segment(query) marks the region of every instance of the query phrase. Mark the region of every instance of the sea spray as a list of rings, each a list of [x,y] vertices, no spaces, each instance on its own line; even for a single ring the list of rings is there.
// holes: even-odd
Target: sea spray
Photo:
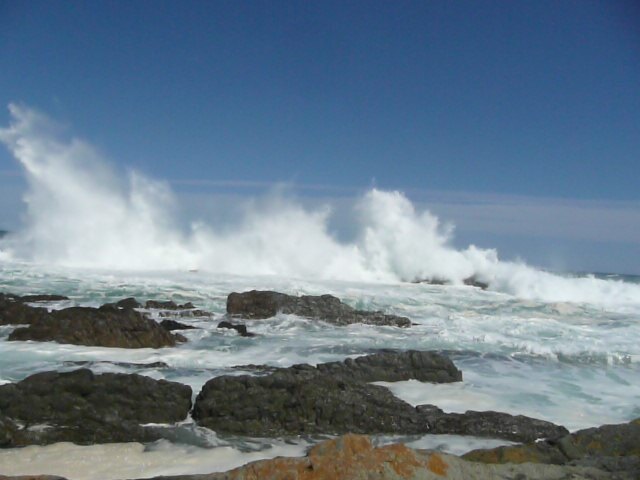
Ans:
[[[621,306],[640,304],[640,285],[590,278],[567,278],[540,271],[523,264],[499,261],[497,251],[480,249],[472,245],[462,251],[451,247],[452,228],[427,211],[420,211],[401,193],[371,189],[355,202],[354,213],[357,229],[351,241],[340,241],[329,231],[330,205],[311,211],[282,195],[272,194],[264,202],[247,205],[242,216],[233,226],[225,228],[202,221],[194,222],[189,229],[181,230],[173,212],[176,201],[167,183],[150,179],[137,172],[128,172],[125,182],[90,144],[77,139],[66,138],[62,129],[46,116],[31,109],[13,104],[9,106],[12,120],[8,127],[0,130],[0,138],[23,167],[28,186],[25,198],[27,213],[24,229],[4,241],[1,257],[57,266],[130,270],[199,270],[240,275],[275,275],[299,278],[376,282],[442,280],[458,286],[471,276],[488,283],[491,289],[524,298],[551,301],[572,301]]]

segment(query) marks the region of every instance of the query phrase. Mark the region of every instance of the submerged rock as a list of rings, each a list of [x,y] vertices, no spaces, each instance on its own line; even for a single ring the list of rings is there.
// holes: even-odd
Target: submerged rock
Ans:
[[[172,423],[186,419],[191,405],[191,387],[177,383],[153,379],[135,374],[123,374],[107,373],[96,375],[87,368],[65,373],[45,372],[33,375],[17,383],[0,385],[0,441],[3,447],[11,447],[35,444],[41,445],[64,441],[80,444],[139,441],[152,441],[160,437],[153,428],[140,426],[149,423]]]
[[[338,298],[331,295],[311,296],[304,296],[298,297],[272,291],[252,291],[241,293],[231,293],[227,299],[227,314],[252,319],[263,319],[272,317],[279,313],[292,314],[308,318],[320,320],[340,326],[356,323],[361,323],[373,325],[407,327],[411,325],[409,318],[392,315],[388,315],[378,311],[372,312],[357,310],[343,303]]]
[[[567,429],[549,422],[521,415],[511,415],[506,413],[490,411],[467,411],[463,413],[446,413],[438,407],[431,405],[421,405],[416,407],[422,421],[427,423],[429,432],[435,434],[455,434],[504,439],[517,442],[532,442],[539,439],[558,438],[569,433]]]
[[[28,340],[41,341],[52,341],[79,345],[130,348],[157,348],[175,346],[177,342],[186,341],[184,337],[169,333],[156,322],[147,318],[143,314],[131,309],[121,309],[109,306],[104,306],[97,309],[89,307],[73,307],[49,312],[45,310],[24,306],[27,310],[21,309],[20,313],[29,315],[29,326],[15,329],[9,336],[9,340],[20,341]]]
[[[232,329],[238,332],[240,336],[247,337],[254,337],[255,334],[248,331],[246,326],[242,324],[236,324],[226,321],[221,321],[217,326],[217,328],[228,329]]]
[[[145,308],[150,309],[175,310],[182,310],[193,309],[196,307],[190,302],[183,304],[177,304],[173,301],[162,301],[148,300],[145,304]]]
[[[168,331],[181,330],[197,329],[197,327],[187,325],[177,321],[169,319],[165,319],[160,322],[161,327]]]

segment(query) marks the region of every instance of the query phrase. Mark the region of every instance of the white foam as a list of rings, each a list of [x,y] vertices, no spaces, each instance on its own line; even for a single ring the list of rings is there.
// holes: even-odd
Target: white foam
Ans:
[[[264,450],[244,452],[230,446],[222,446],[209,449],[161,442],[150,448],[138,443],[127,443],[81,446],[69,443],[59,443],[48,446],[32,446],[16,449],[0,449],[0,473],[4,475],[32,475],[45,474],[62,476],[72,480],[110,480],[151,477],[161,475],[182,475],[217,472],[229,470],[253,461],[281,456],[303,456],[308,445],[304,442],[291,444],[280,441],[269,441],[273,444]]]
[[[202,271],[243,275],[278,275],[290,277],[375,282],[396,282],[427,278],[444,279],[456,284],[473,275],[490,283],[492,289],[522,298],[558,302],[583,302],[623,308],[638,308],[640,304],[640,286],[612,280],[564,278],[520,264],[499,261],[497,252],[473,247],[458,251],[451,246],[452,226],[444,225],[428,211],[420,211],[401,193],[370,190],[355,203],[354,216],[358,229],[350,242],[339,242],[331,233],[328,225],[331,214],[330,205],[310,211],[279,193],[245,204],[243,216],[234,224],[222,226],[196,220],[185,232],[176,226],[182,224],[173,215],[175,200],[167,184],[147,178],[136,172],[129,172],[127,181],[123,181],[90,145],[77,139],[65,139],[54,122],[43,115],[25,107],[9,105],[13,120],[9,127],[0,130],[0,139],[12,152],[24,168],[28,184],[26,229],[3,240],[3,257],[21,258],[46,264],[90,268]]]

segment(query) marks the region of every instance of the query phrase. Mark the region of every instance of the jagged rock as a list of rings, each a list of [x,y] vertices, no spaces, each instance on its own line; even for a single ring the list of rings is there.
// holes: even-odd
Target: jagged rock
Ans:
[[[247,326],[240,324],[236,324],[226,321],[221,321],[217,326],[217,328],[230,329],[236,330],[241,336],[246,337],[253,337],[256,335],[247,331]]]
[[[475,275],[462,280],[465,285],[476,287],[481,289],[484,290],[488,289],[489,285],[489,283],[482,281],[477,279]]]
[[[375,448],[368,437],[351,434],[323,442],[311,448],[306,456],[301,458],[277,458],[253,462],[227,472],[169,477],[157,477],[149,480],[256,480],[260,479],[281,480],[486,480],[638,480],[623,472],[614,475],[597,469],[585,467],[527,464],[519,465],[488,465],[466,461],[452,455],[434,452],[413,450],[402,444],[387,445]]]
[[[15,329],[9,336],[9,340],[17,340],[54,341],[60,343],[97,346],[127,348],[158,348],[170,346],[175,346],[177,342],[186,341],[184,337],[169,333],[156,322],[147,318],[142,314],[132,309],[120,309],[109,306],[103,306],[98,309],[89,307],[74,307],[53,311],[49,313],[46,310],[23,306],[30,310],[19,310],[24,315],[29,312],[29,326]]]
[[[47,308],[34,307],[24,304],[18,296],[0,293],[0,325],[19,324],[30,324],[47,317],[48,313]]]
[[[197,397],[192,416],[201,425],[221,433],[242,434],[252,436],[272,436],[323,433],[335,434],[349,432],[366,433],[416,433],[418,429],[414,408],[391,394],[386,388],[359,382],[346,382],[338,378],[321,374],[313,367],[307,365],[283,369],[267,376],[259,377],[247,376],[221,376],[208,381]]]
[[[411,322],[408,318],[392,315],[388,315],[381,312],[370,312],[357,310],[345,304],[332,295],[310,296],[304,296],[298,297],[271,291],[252,291],[241,293],[231,293],[227,300],[227,313],[231,315],[254,319],[264,319],[274,316],[278,313],[292,314],[308,318],[320,320],[337,325],[346,325],[357,323],[406,327],[410,326]]]
[[[113,305],[119,308],[128,309],[142,308],[141,307],[143,306],[133,297],[129,297],[119,301],[114,304]]]
[[[640,478],[640,418],[629,423],[614,425],[606,425],[596,428],[587,429],[566,435],[558,439],[543,441],[521,445],[501,447],[485,450],[475,450],[464,455],[463,458],[477,462],[497,464],[508,463],[518,464],[526,462],[530,463],[582,465],[596,467],[609,472],[631,472],[634,478]]]
[[[191,405],[191,388],[185,385],[133,374],[105,373],[97,376],[87,369],[80,369],[68,373],[46,372],[35,374],[17,383],[0,385],[0,437],[4,447],[37,444],[43,445],[61,441],[69,441],[80,444],[138,441],[153,441],[160,436],[153,428],[141,427],[147,423],[172,423],[186,419]]]
[[[428,424],[430,433],[437,434],[456,434],[505,439],[517,442],[533,442],[539,439],[559,438],[569,433],[567,429],[549,422],[521,415],[511,415],[506,413],[490,411],[467,411],[463,413],[446,413],[438,407],[431,405],[419,405],[417,410],[422,420]]]
[[[160,326],[168,331],[181,330],[197,329],[197,327],[187,325],[177,321],[169,319],[165,319],[160,322]]]
[[[394,381],[414,378],[438,382],[461,381],[461,373],[447,358],[434,352],[383,352],[345,361],[321,364],[317,366],[301,365],[279,369],[267,376],[220,376],[207,382],[197,398],[193,414],[198,423],[220,432],[237,433],[260,436],[308,433],[407,433],[426,432],[428,427],[425,422],[421,422],[415,408],[392,395],[386,388],[367,384],[374,381]]]
[[[436,352],[411,350],[403,352],[385,351],[352,359],[347,359],[342,362],[331,362],[317,365],[317,369],[322,373],[365,382],[383,381],[392,382],[414,379],[425,382],[444,383],[462,381],[462,372],[458,370],[449,358]]]
[[[162,301],[148,300],[145,304],[145,308],[150,309],[173,310],[182,310],[193,309],[196,307],[190,302],[183,304],[177,304],[173,301]]]

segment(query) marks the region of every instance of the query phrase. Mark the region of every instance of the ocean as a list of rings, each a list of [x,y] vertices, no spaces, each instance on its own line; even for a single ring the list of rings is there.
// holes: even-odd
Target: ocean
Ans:
[[[157,349],[117,349],[38,342],[6,341],[13,326],[0,327],[0,383],[15,382],[37,372],[74,370],[81,364],[97,372],[135,373],[189,384],[196,395],[205,382],[218,375],[240,375],[244,364],[280,366],[341,360],[385,349],[436,350],[447,353],[463,373],[464,382],[438,385],[409,381],[381,384],[412,405],[431,403],[447,411],[492,410],[531,416],[564,425],[571,430],[640,418],[640,278],[631,275],[599,274],[558,275],[517,262],[503,262],[496,251],[470,246],[462,251],[451,246],[452,230],[427,211],[416,208],[404,194],[371,189],[353,203],[351,234],[345,238],[333,232],[331,208],[308,209],[288,197],[276,194],[237,206],[233,221],[222,225],[197,218],[187,222],[176,216],[177,203],[167,183],[132,172],[124,179],[85,142],[60,138],[44,116],[12,105],[13,124],[0,131],[0,138],[23,167],[27,184],[24,226],[0,239],[0,291],[18,294],[51,293],[69,296],[70,300],[46,304],[52,309],[76,305],[96,306],[130,297],[192,303],[215,316],[179,319],[198,328],[182,332],[189,340],[178,347]],[[110,479],[221,471],[258,459],[284,455],[303,455],[307,447],[320,438],[250,438],[220,435],[195,425],[189,417],[178,425],[167,425],[174,438],[149,444],[119,444],[83,446],[68,444],[0,450],[0,474],[50,473],[74,479]],[[357,309],[378,310],[408,317],[416,324],[409,328],[354,325],[339,327],[283,313],[271,319],[245,321],[256,337],[246,338],[215,327],[225,312],[227,294],[250,290],[274,290],[291,294],[333,294]],[[418,437],[380,437],[378,442],[403,441],[413,446],[461,453],[471,449],[505,443],[496,440],[444,435]],[[489,285],[486,290],[463,284],[469,277]],[[159,311],[149,310],[149,315],[159,320]],[[166,367],[144,365],[163,361]]]

